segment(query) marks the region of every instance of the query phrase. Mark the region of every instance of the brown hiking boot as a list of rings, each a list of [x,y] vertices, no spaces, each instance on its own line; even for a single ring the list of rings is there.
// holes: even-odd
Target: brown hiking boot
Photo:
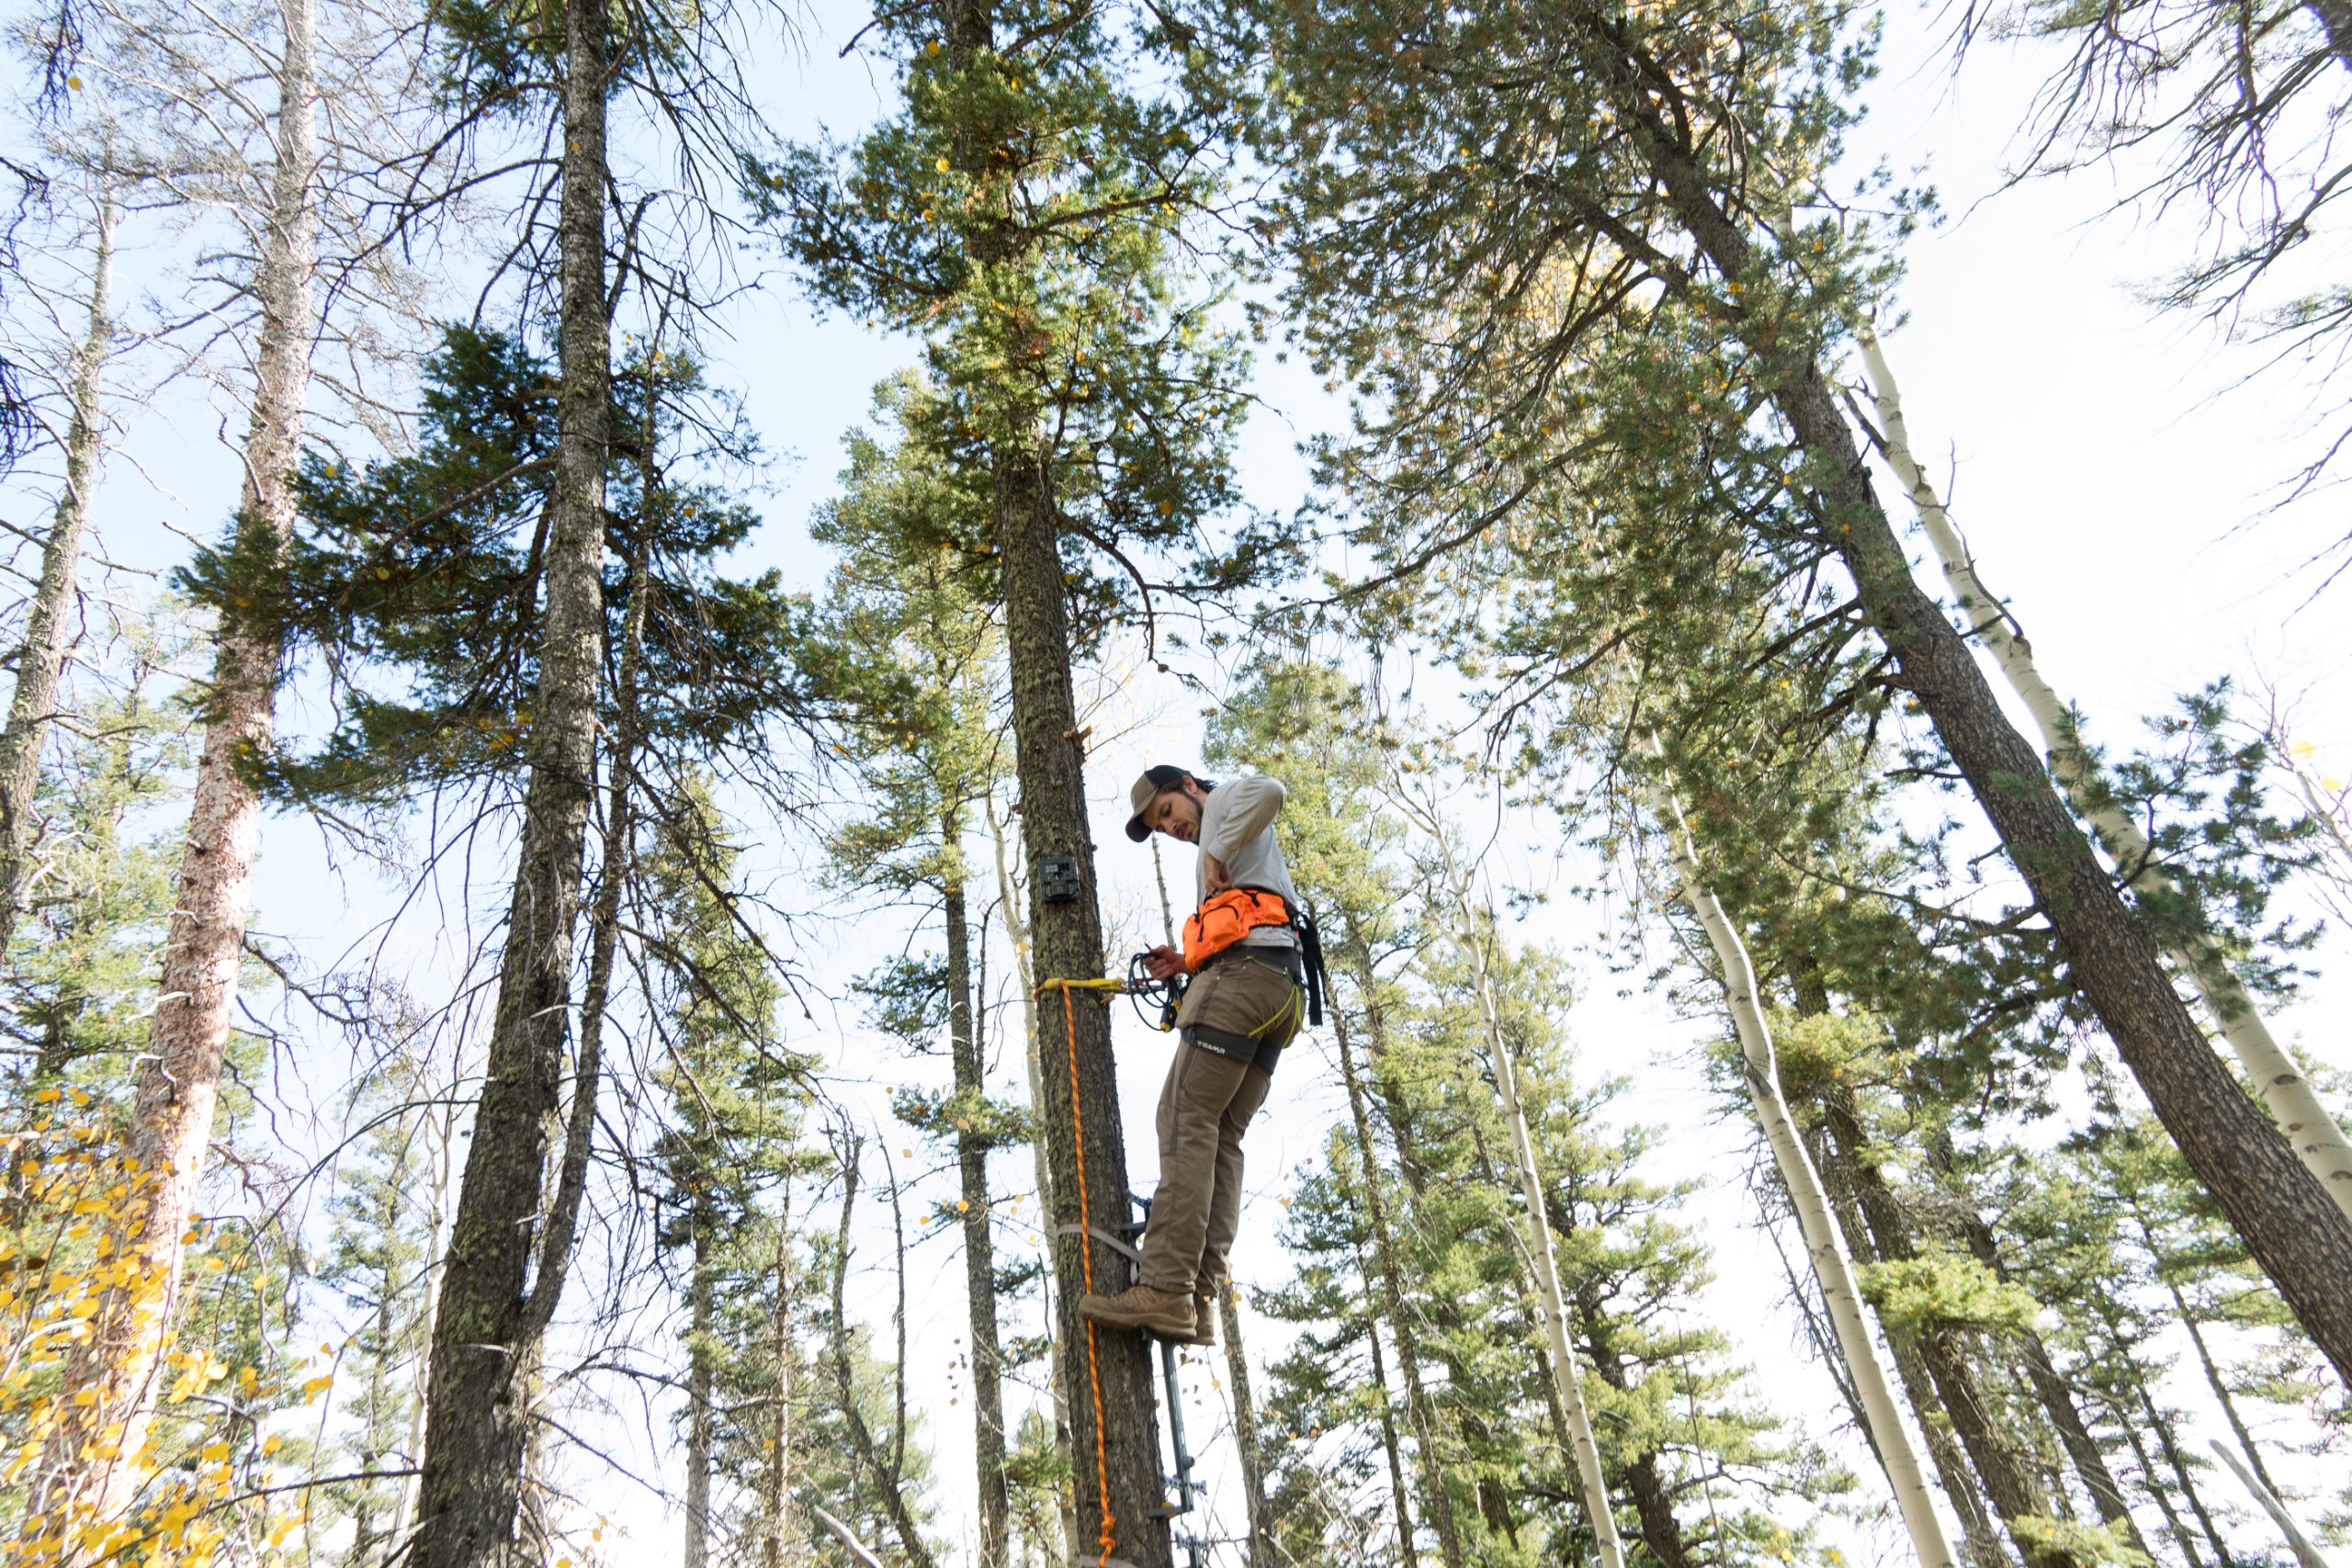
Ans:
[[[1171,1343],[1204,1348],[1215,1348],[1217,1343],[1216,1325],[1216,1297],[1212,1294],[1202,1294],[1194,1298],[1195,1329],[1188,1336],[1166,1336]]]
[[[1081,1317],[1108,1326],[1136,1328],[1173,1339],[1187,1338],[1196,1331],[1195,1303],[1189,1293],[1166,1292],[1138,1284],[1114,1296],[1083,1295],[1078,1308]]]

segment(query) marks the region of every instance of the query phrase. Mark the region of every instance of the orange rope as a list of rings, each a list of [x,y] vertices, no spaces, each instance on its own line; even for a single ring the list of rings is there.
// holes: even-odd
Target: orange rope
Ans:
[[[1085,1149],[1075,1034],[1073,986],[1088,982],[1048,981],[1038,988],[1059,987],[1063,998],[1068,1042],[1068,1059],[1076,1152],[1081,1233],[1079,1238],[1084,1290],[1091,1294],[1095,1291],[1091,1260],[1091,1218],[1085,1164]],[[1098,1568],[1108,1563],[1115,1548],[1114,1517],[1109,1502],[1104,1424],[1094,1322],[1085,1323],[1101,1513]],[[1102,988],[1102,982],[1093,982],[1088,988]]]

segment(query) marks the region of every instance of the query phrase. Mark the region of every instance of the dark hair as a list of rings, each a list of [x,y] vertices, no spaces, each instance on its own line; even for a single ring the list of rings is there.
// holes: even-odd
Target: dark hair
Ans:
[[[1215,781],[1201,777],[1186,769],[1166,764],[1161,764],[1147,768],[1145,776],[1149,779],[1157,790],[1163,791],[1176,786],[1185,778],[1191,778],[1204,791],[1212,791],[1216,786]]]

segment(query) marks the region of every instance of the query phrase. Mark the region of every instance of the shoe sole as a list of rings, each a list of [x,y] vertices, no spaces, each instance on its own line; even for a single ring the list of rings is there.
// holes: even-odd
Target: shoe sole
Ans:
[[[1189,1325],[1181,1326],[1159,1320],[1120,1317],[1090,1314],[1081,1311],[1080,1316],[1085,1321],[1107,1327],[1138,1330],[1166,1338],[1172,1338],[1198,1332],[1195,1327]]]

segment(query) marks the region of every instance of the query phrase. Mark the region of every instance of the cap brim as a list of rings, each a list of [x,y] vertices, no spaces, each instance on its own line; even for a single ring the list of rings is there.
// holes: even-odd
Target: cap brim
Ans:
[[[1151,829],[1144,823],[1143,817],[1139,814],[1131,818],[1125,827],[1126,834],[1132,841],[1139,843],[1147,841],[1151,834]]]

